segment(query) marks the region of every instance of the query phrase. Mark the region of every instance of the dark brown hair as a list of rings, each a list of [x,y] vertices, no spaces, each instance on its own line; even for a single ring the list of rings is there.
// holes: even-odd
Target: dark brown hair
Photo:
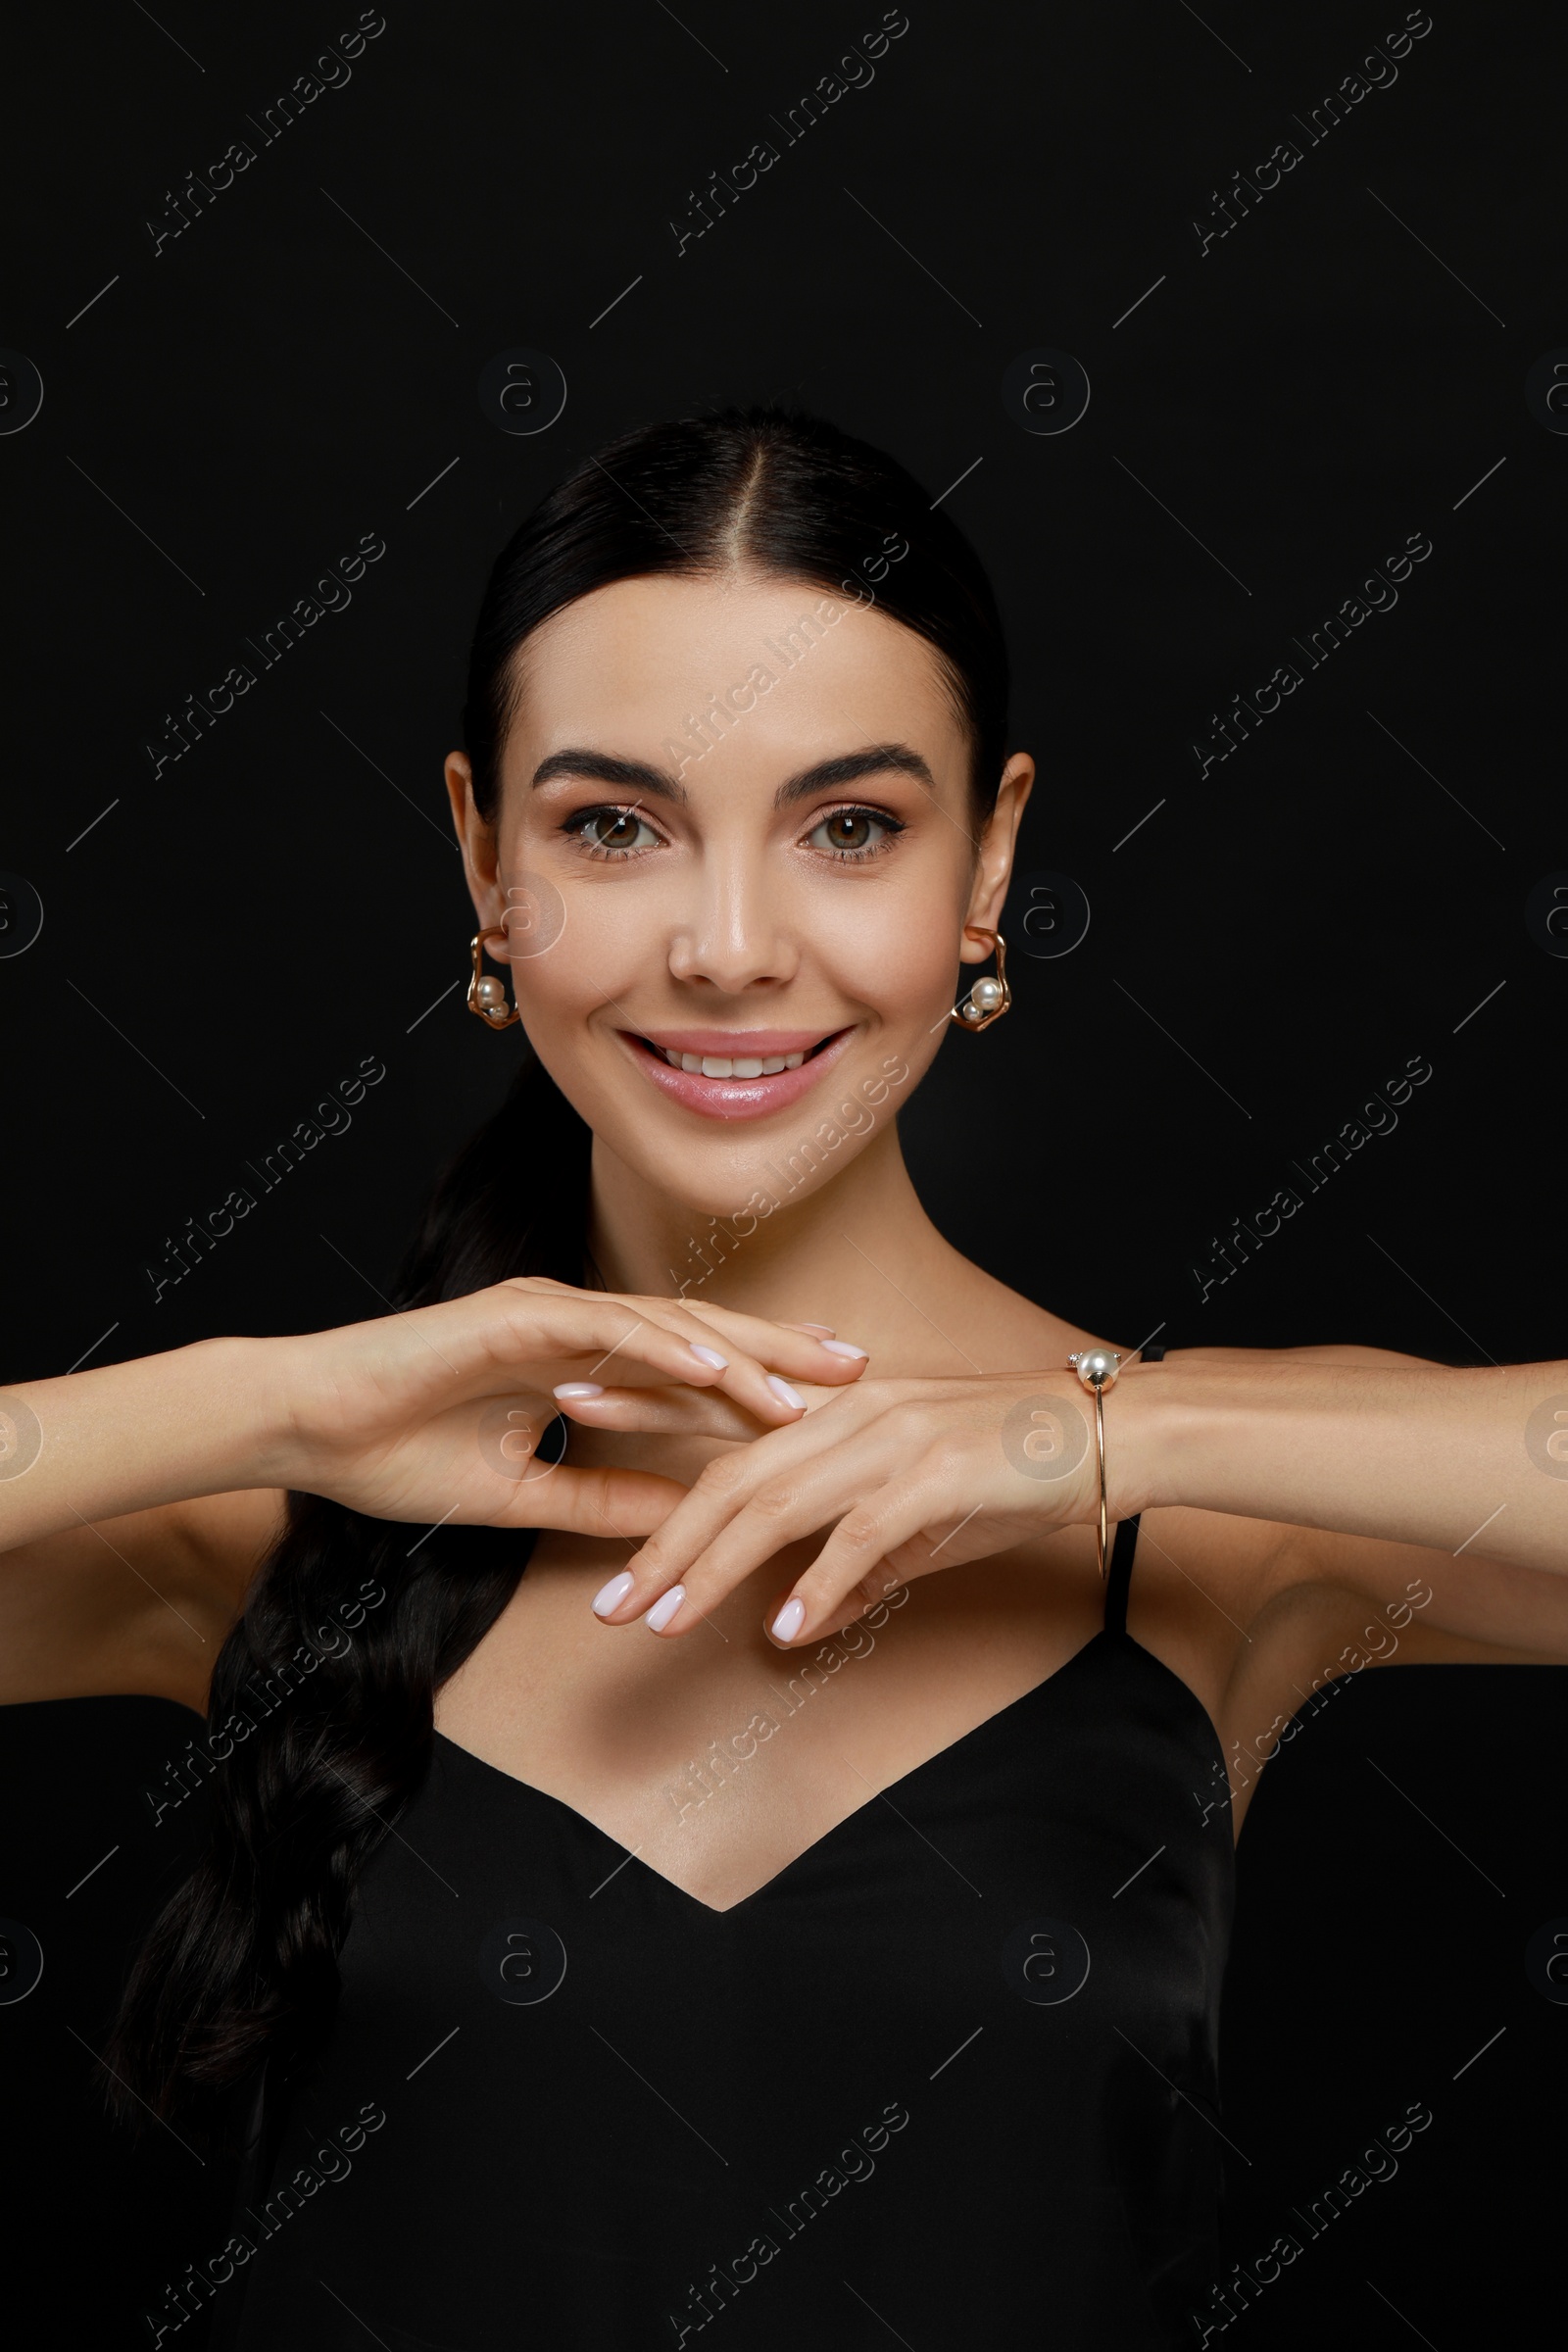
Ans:
[[[212,2125],[220,2095],[269,2067],[269,2082],[284,2080],[321,2043],[336,2009],[339,1956],[358,1874],[428,1770],[435,1692],[484,1637],[514,1593],[530,1548],[526,1535],[447,1523],[411,1551],[406,1529],[310,1494],[290,1494],[285,1532],[259,1573],[216,1665],[209,1706],[214,1731],[232,1725],[233,1752],[213,1779],[210,1850],[156,1923],[134,1967],[107,2060],[126,2088],[112,2095],[127,2121],[147,2107]],[[601,450],[545,498],[493,565],[474,632],[464,717],[479,811],[493,822],[522,644],[546,618],[597,588],[641,575],[708,575],[738,564],[864,599],[928,641],[972,741],[974,808],[983,817],[994,804],[1005,753],[1007,663],[996,602],[974,550],[898,463],[821,420],[766,408],[642,427]],[[591,1133],[531,1054],[524,1057],[503,1104],[439,1178],[394,1284],[392,1304],[407,1310],[526,1273],[582,1285]],[[386,1597],[363,1615],[350,1643],[325,1650],[317,1631],[375,1588]],[[288,1687],[287,1701],[265,1711],[255,1690]]]

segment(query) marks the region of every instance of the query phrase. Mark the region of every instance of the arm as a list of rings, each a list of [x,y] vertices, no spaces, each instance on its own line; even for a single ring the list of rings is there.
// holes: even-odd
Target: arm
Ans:
[[[1206,1349],[1126,1368],[1104,1401],[1108,1518],[1169,1507],[1305,1532],[1271,1550],[1273,1584],[1337,1584],[1358,1592],[1425,1558],[1453,1592],[1443,1612],[1450,1630],[1484,1642],[1534,1647],[1546,1592],[1568,1599],[1568,1363],[1551,1362],[1468,1371],[1369,1351],[1333,1348],[1297,1354]],[[678,1586],[681,1599],[655,1630],[667,1638],[687,1634],[729,1589],[787,1544],[832,1531],[811,1564],[768,1609],[773,1640],[791,1647],[848,1624],[895,1585],[1096,1520],[1099,1503],[1092,1404],[1071,1374],[1054,1370],[976,1379],[874,1381],[819,1405],[800,1424],[715,1457],[632,1560],[628,1588],[603,1614],[607,1625],[629,1624]],[[571,1405],[573,1416],[616,1426],[606,1409]]]
[[[1431,1548],[1450,1557],[1468,1550],[1516,1567],[1568,1573],[1568,1363],[1554,1362],[1466,1370],[1388,1358],[1352,1364],[1259,1354],[1250,1361],[1201,1362],[1179,1355],[1158,1366],[1130,1365],[1106,1399],[1106,1446],[1111,1478],[1122,1488],[1121,1516],[1137,1509],[1176,1504]]]
[[[702,1315],[675,1302],[577,1291],[542,1280],[512,1280],[451,1301],[299,1338],[209,1340],[169,1353],[8,1389],[0,1396],[0,1697],[15,1700],[134,1690],[203,1704],[216,1652],[281,1523],[283,1490],[303,1489],[386,1520],[432,1526],[447,1520],[642,1535],[685,1490],[653,1472],[539,1467],[532,1452],[556,1412],[548,1391],[610,1362],[635,1386],[600,1390],[639,1426],[745,1438],[802,1414],[787,1385],[769,1388],[768,1364],[789,1378],[851,1383],[864,1368],[809,1335],[718,1309]]]
[[[283,1451],[286,1421],[276,1390],[274,1342],[220,1338],[145,1358],[10,1388],[1,1398],[0,1553],[105,1519],[235,1490],[286,1485]]]
[[[281,1528],[283,1494],[263,1372],[269,1360],[261,1342],[213,1341],[149,1358],[5,1390],[0,1407],[0,1703],[121,1692],[169,1697],[203,1711],[214,1660],[254,1573]]]

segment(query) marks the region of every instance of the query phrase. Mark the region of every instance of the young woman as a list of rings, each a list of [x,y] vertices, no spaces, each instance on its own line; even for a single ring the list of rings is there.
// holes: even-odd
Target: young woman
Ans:
[[[505,1104],[439,1185],[385,1317],[302,1338],[220,1340],[15,1392],[1,1496],[16,1695],[165,1692],[210,1712],[214,1843],[142,1955],[108,2062],[123,2091],[185,2134],[237,2121],[250,2166],[226,2243],[201,2250],[148,2321],[152,2342],[386,2347],[840,2346],[1036,2341],[1129,2351],[1184,2339],[1208,2287],[1220,2169],[1215,2048],[1237,1827],[1225,1759],[1276,1743],[1303,1693],[1362,1658],[1568,1659],[1568,1364],[1459,1371],[1369,1348],[1114,1350],[968,1264],[927,1221],[901,1160],[896,1116],[954,1026],[967,1054],[1010,1004],[998,931],[1033,762],[1008,747],[1000,620],[974,553],[898,466],[823,424],[765,412],[648,428],[607,448],[545,502],[497,562],[480,615],[450,795],[479,929],[513,985],[474,961],[469,1003],[516,1068]],[[1061,1105],[1063,1151],[1097,1147],[1083,1103]]]

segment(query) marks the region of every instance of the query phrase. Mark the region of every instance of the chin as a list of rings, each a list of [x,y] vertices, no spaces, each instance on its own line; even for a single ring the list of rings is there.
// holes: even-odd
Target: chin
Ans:
[[[792,1049],[801,1058],[775,1072],[736,1071],[734,1060],[755,1061],[760,1056],[703,1056],[721,1065],[717,1070],[675,1068],[668,1057],[674,1047],[622,1032],[617,1041],[639,1067],[641,1082],[657,1095],[658,1145],[651,1152],[648,1123],[641,1120],[631,1150],[617,1148],[629,1166],[666,1197],[679,1200],[695,1218],[726,1220],[743,1238],[766,1216],[814,1193],[849,1164],[906,1101],[917,1073],[883,1032],[871,1041],[857,1027],[829,1033],[814,1045]]]

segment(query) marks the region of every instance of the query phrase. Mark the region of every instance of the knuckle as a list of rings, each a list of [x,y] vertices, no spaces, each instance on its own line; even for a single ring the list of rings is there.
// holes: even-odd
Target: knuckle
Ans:
[[[752,1498],[750,1508],[757,1517],[771,1521],[783,1519],[791,1513],[797,1501],[797,1491],[793,1485],[780,1480],[771,1480],[764,1484]]]
[[[606,1466],[586,1470],[581,1474],[585,1482],[578,1490],[586,1506],[583,1523],[588,1532],[596,1533],[607,1525],[613,1526],[612,1515],[613,1493],[612,1473]]]
[[[699,1473],[693,1490],[719,1498],[730,1498],[742,1488],[748,1473],[744,1459],[738,1449],[720,1453],[711,1458]]]
[[[868,1509],[858,1508],[847,1515],[840,1525],[838,1534],[841,1545],[850,1555],[861,1554],[880,1545],[881,1532],[879,1522]]]

